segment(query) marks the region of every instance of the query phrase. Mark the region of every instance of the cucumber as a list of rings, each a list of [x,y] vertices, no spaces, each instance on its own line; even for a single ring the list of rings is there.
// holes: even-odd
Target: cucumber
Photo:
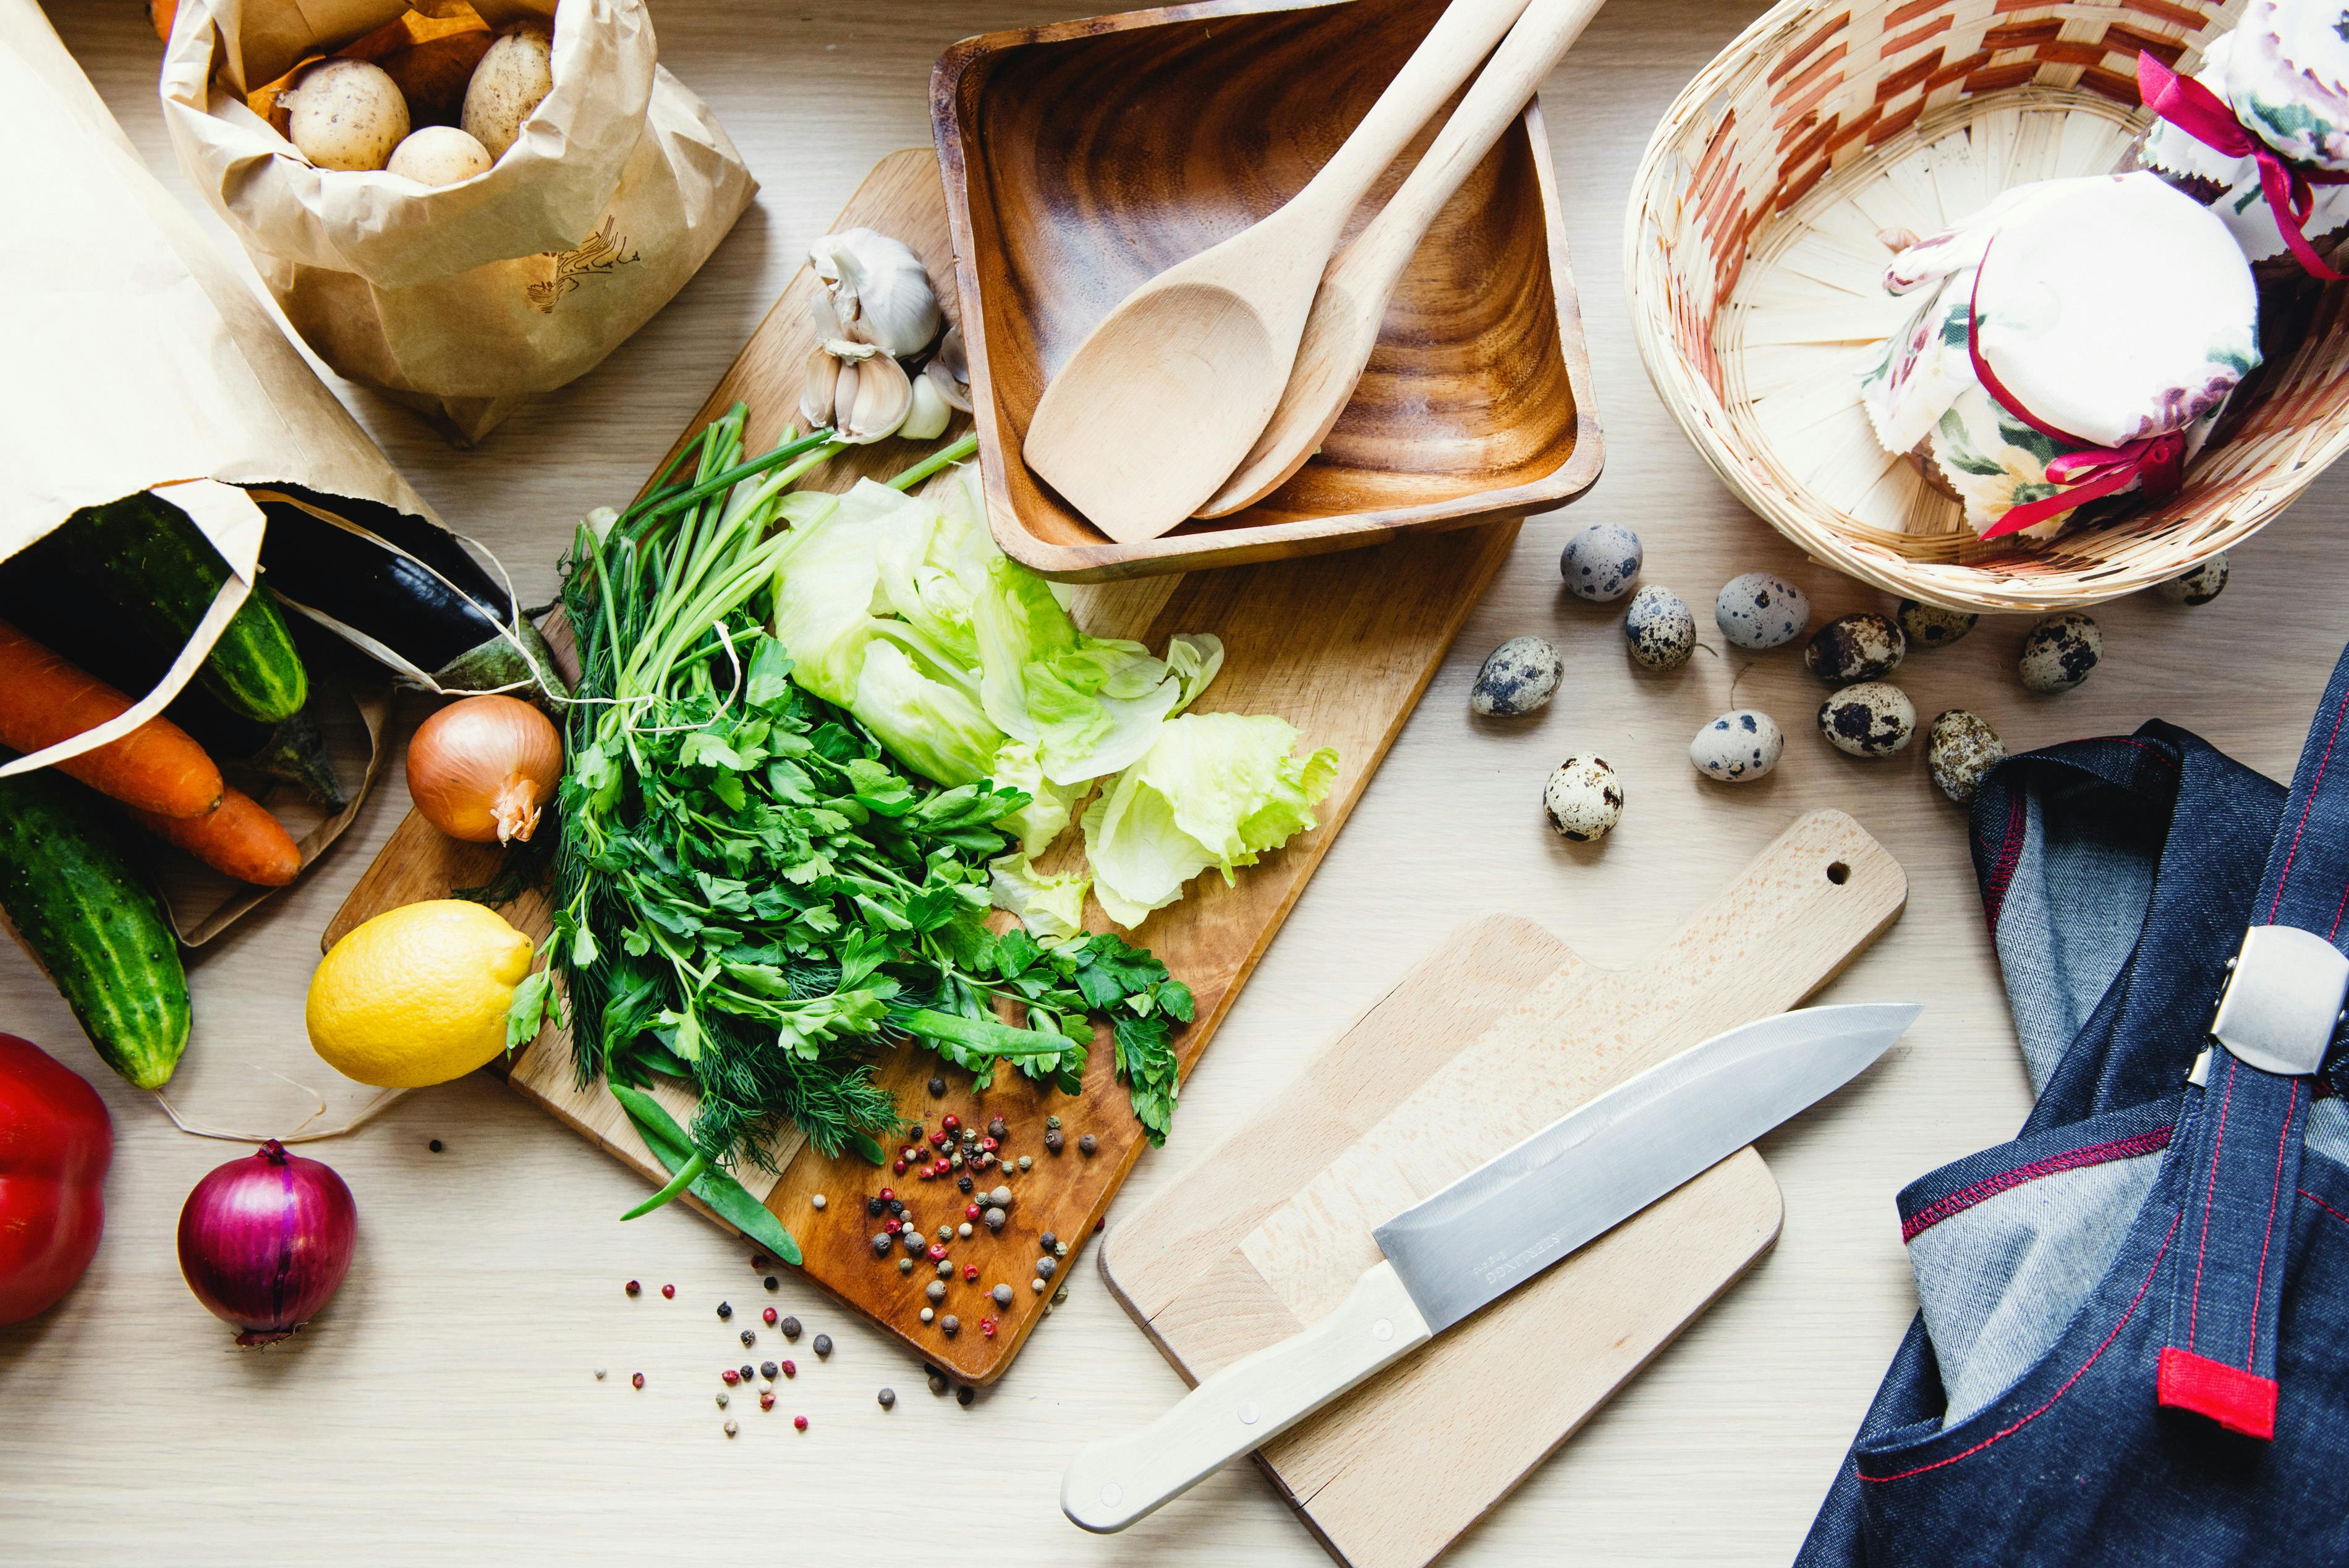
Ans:
[[[45,770],[0,779],[0,905],[51,978],[100,1055],[114,1070],[135,1087],[154,1090],[168,1081],[189,1040],[191,1008],[184,966],[158,896],[133,871],[110,824],[86,791],[60,776]]]
[[[36,546],[45,560],[57,562],[146,640],[173,654],[187,641],[229,575],[225,562],[183,512],[148,491],[80,511]],[[275,725],[301,711],[307,696],[306,673],[275,600],[264,583],[256,583],[206,658],[198,678],[213,696],[233,712],[264,725]]]

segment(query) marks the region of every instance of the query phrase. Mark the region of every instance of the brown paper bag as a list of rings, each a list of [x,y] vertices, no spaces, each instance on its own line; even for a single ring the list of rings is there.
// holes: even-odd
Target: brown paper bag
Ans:
[[[8,775],[75,755],[146,721],[179,695],[256,580],[267,519],[254,497],[278,486],[390,510],[439,530],[439,521],[278,329],[263,303],[147,170],[33,0],[0,0],[0,141],[16,160],[11,220],[0,228],[0,333],[14,373],[0,379],[0,562],[36,544],[79,510],[148,490],[181,508],[226,561],[232,576],[168,674],[120,718],[47,750],[0,765]],[[175,1118],[237,1135],[319,1135],[351,1124],[386,1099],[326,1069],[299,1034],[264,1039],[207,1037],[200,997],[194,1039],[164,1099]],[[384,758],[389,676],[312,639],[304,647],[337,775],[353,804],[331,817],[291,799],[287,789],[264,799],[300,843],[305,866],[342,832]],[[211,876],[158,844],[155,877],[183,942],[202,943],[262,898],[265,892]],[[308,946],[315,934],[286,933],[285,939]]]
[[[333,368],[426,411],[463,442],[479,438],[527,398],[581,376],[650,318],[695,273],[748,204],[756,188],[734,146],[700,99],[657,65],[653,24],[636,0],[182,0],[160,79],[164,117],[182,169],[234,230],[295,329]],[[487,173],[435,189],[387,172],[316,169],[248,99],[308,59],[357,45],[411,10],[433,16],[480,20],[491,28],[552,17],[554,86],[515,143]]]

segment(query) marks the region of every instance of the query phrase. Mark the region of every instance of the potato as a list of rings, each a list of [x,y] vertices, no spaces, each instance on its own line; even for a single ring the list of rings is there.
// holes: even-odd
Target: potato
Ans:
[[[483,56],[467,88],[460,124],[496,160],[518,139],[523,124],[552,88],[551,40],[545,30],[525,26],[499,38]]]
[[[449,185],[489,170],[493,161],[478,141],[462,130],[450,126],[427,126],[408,136],[393,152],[388,166],[388,171],[429,186]]]
[[[377,66],[357,60],[336,58],[323,61],[303,73],[282,100],[289,111],[288,133],[295,145],[314,165],[340,171],[383,169],[395,148],[408,136],[410,127],[407,103],[390,77]]]

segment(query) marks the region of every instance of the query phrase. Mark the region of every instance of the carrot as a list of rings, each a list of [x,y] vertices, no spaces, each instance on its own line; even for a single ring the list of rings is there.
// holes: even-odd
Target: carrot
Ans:
[[[0,745],[28,754],[70,738],[120,715],[132,706],[130,700],[5,622],[0,622]],[[169,720],[157,717],[122,737],[58,765],[57,769],[137,810],[175,818],[199,816],[220,803],[225,785],[217,767],[198,743]]]
[[[229,786],[214,810],[199,817],[171,818],[142,810],[131,814],[149,830],[229,876],[264,886],[282,886],[292,882],[301,869],[300,851],[282,825],[253,798]]]

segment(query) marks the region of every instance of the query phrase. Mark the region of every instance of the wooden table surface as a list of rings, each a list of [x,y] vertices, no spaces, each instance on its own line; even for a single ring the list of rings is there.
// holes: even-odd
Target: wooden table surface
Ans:
[[[362,1214],[357,1264],[334,1306],[289,1348],[242,1354],[179,1280],[171,1233],[185,1191],[233,1147],[183,1136],[101,1068],[28,964],[0,949],[0,1026],[38,1040],[100,1086],[117,1119],[107,1239],[88,1276],[57,1310],[0,1336],[0,1558],[11,1563],[336,1561],[651,1561],[727,1553],[812,1563],[941,1558],[1027,1563],[1316,1563],[1321,1552],[1245,1465],[1121,1538],[1085,1537],[1058,1514],[1059,1473],[1074,1445],[1162,1410],[1182,1386],[1087,1268],[1007,1377],[967,1409],[927,1394],[920,1368],[794,1281],[768,1295],[740,1245],[682,1210],[618,1226],[638,1185],[486,1075],[413,1096],[349,1139],[314,1147],[348,1179]],[[1642,534],[1648,572],[1701,609],[1735,572],[1769,567],[1806,585],[1821,615],[1871,604],[1871,594],[1806,562],[1723,491],[1658,405],[1633,351],[1619,274],[1620,219],[1637,155],[1672,93],[1759,8],[1732,0],[1616,1],[1549,83],[1547,98],[1609,464],[1586,501],[1531,523],[1185,1094],[1169,1146],[1143,1161],[1120,1208],[1172,1182],[1449,926],[1498,910],[1542,920],[1595,962],[1630,963],[1802,810],[1841,806],[1894,851],[1912,881],[1904,918],[1826,994],[1835,1001],[1917,998],[1929,1011],[1879,1071],[1763,1145],[1786,1196],[1777,1250],[1454,1551],[1455,1563],[1778,1563],[1791,1557],[1915,1304],[1891,1198],[1913,1176],[2012,1134],[2028,1098],[1966,862],[1961,817],[1926,782],[1919,746],[1887,765],[1850,761],[1817,742],[1808,718],[1818,695],[1794,655],[1730,658],[1709,624],[1699,658],[1664,680],[1630,670],[1611,613],[1562,597],[1555,556],[1574,527],[1615,519]],[[655,0],[665,64],[708,98],[765,185],[758,202],[679,300],[599,368],[461,453],[392,407],[343,388],[393,459],[451,522],[497,547],[527,593],[543,597],[569,521],[633,491],[843,201],[883,152],[926,142],[928,64],[954,38],[1071,12],[1008,0],[745,5]],[[2018,749],[2165,717],[2281,776],[2349,624],[2337,561],[2346,476],[2333,476],[2236,560],[2232,586],[2206,609],[2132,601],[2103,610],[2107,662],[2079,693],[2033,699],[2013,678],[2013,621],[1902,670],[1920,713],[1974,707]],[[198,1050],[233,1050],[240,1035],[297,1030],[317,932],[404,809],[396,774],[305,886],[251,918],[193,965]],[[182,196],[152,93],[159,50],[136,0],[54,0],[50,15],[150,161]],[[1557,638],[1568,677],[1553,708],[1527,724],[1472,720],[1465,697],[1484,653],[1525,632]],[[719,1412],[716,1369],[745,1358],[735,1332],[770,1303],[834,1336],[828,1364],[808,1353],[769,1415],[746,1394]],[[1569,749],[1597,749],[1628,781],[1626,820],[1602,847],[1568,847],[1546,830],[1537,799],[1547,769]],[[1724,790],[1692,773],[1684,748],[1699,724],[1734,704],[1771,710],[1790,732],[1786,761],[1761,785]],[[766,1331],[751,1360],[784,1352]]]

